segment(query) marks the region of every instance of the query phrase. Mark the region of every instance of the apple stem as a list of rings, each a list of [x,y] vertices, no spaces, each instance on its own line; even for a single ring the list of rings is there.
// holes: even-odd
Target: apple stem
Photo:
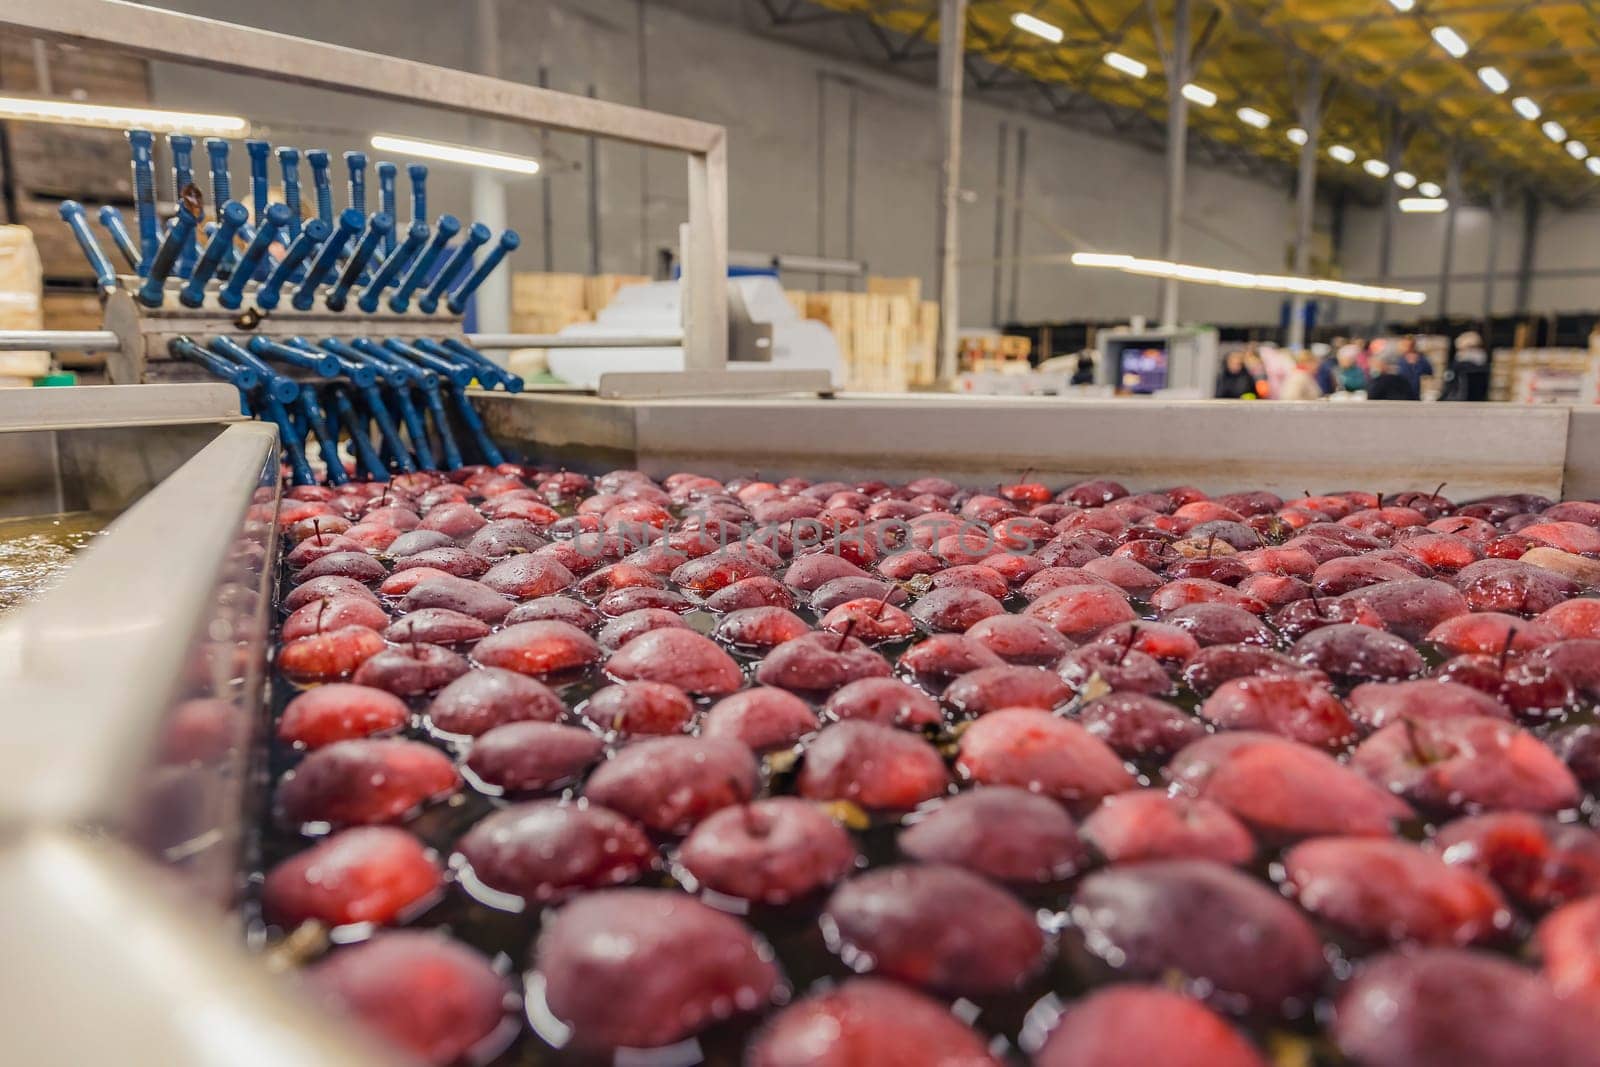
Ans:
[[[1213,556],[1214,547],[1217,537],[1216,533],[1212,532],[1208,539],[1206,549],[1206,559],[1210,560]]]
[[[326,543],[323,539],[322,532],[320,528],[320,517],[314,517],[312,523],[314,534],[313,541],[320,546]]]
[[[323,629],[323,618],[330,602],[328,598],[324,598],[319,601],[319,606],[316,618],[316,622],[315,631],[320,634]]]
[[[1308,583],[1308,591],[1318,618],[1325,618],[1326,616],[1321,603],[1316,593],[1314,583]]]
[[[1432,497],[1435,499],[1441,499],[1440,495],[1443,489],[1447,486],[1448,482],[1446,481],[1442,481],[1433,492]]]
[[[1128,634],[1121,651],[1115,663],[1118,667],[1122,666],[1126,658],[1133,648],[1139,632],[1139,628],[1137,624],[1130,624]]]
[[[852,617],[847,622],[844,628],[840,633],[839,638],[834,647],[833,651],[837,653],[842,651],[845,645],[850,638],[859,620],[859,617]]]
[[[1498,665],[1502,675],[1506,671],[1508,659],[1517,633],[1517,628],[1513,626],[1508,628],[1506,637],[1499,655]]]

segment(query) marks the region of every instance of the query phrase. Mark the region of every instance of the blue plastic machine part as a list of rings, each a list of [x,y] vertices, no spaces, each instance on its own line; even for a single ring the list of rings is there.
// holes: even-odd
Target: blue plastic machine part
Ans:
[[[502,261],[506,255],[520,246],[520,236],[515,230],[505,230],[494,248],[481,260],[473,271],[447,301],[447,307],[452,314],[460,315],[464,312],[468,300]]]
[[[172,226],[159,246],[156,254],[148,269],[145,281],[137,293],[139,301],[147,307],[154,308],[161,307],[164,301],[166,280],[173,272],[183,249],[193,238],[199,223],[198,217],[190,213],[186,206],[180,204]]]
[[[251,191],[253,206],[253,224],[258,229],[262,226],[267,212],[270,192],[268,170],[271,148],[268,142],[260,140],[249,140],[245,142],[250,164]]]
[[[290,212],[287,224],[287,233],[291,240],[300,233],[302,218],[301,191],[299,168],[300,154],[298,149],[291,147],[279,147],[276,153],[280,165],[284,190],[284,202]]]
[[[168,134],[168,144],[173,160],[173,165],[175,200],[182,205],[185,189],[194,184],[193,165],[193,137],[181,134]],[[196,236],[192,227],[187,239],[180,250],[175,271],[180,278],[187,278],[191,275],[198,252]]]
[[[374,168],[378,179],[379,197],[379,212],[397,220],[396,205],[397,166],[393,162],[379,161]],[[392,228],[384,237],[382,243],[382,254],[385,259],[393,253],[397,243],[397,236]]]
[[[332,227],[319,218],[308,221],[286,251],[284,258],[272,271],[265,282],[259,288],[255,297],[257,306],[264,310],[274,310],[280,302],[282,288],[329,236]]]
[[[220,222],[211,236],[187,282],[179,294],[180,303],[187,307],[197,308],[203,305],[205,286],[217,271],[232,248],[234,237],[248,219],[248,210],[238,201],[229,201],[221,209]]]
[[[435,312],[440,301],[453,285],[458,277],[470,266],[473,255],[490,239],[491,233],[487,226],[475,222],[469,229],[463,244],[456,249],[452,257],[436,275],[427,293],[418,302],[419,310],[430,315]]]
[[[358,308],[364,313],[373,314],[378,311],[383,290],[394,282],[411,259],[425,243],[428,237],[428,228],[425,223],[412,222],[404,242],[391,252],[366,286],[361,297],[357,301]]]
[[[328,378],[338,376],[341,372],[339,360],[334,354],[323,352],[312,352],[262,336],[258,335],[250,338],[247,344],[249,351],[262,359],[286,363]]]
[[[237,309],[242,303],[243,290],[267,255],[268,248],[277,239],[288,220],[289,210],[284,204],[271,204],[267,211],[263,225],[257,230],[229,280],[220,293],[218,299],[221,306],[230,310]]]
[[[334,214],[330,172],[331,158],[328,152],[322,149],[310,149],[305,154],[305,159],[311,171],[314,188],[318,217],[331,228],[334,222]]]
[[[461,223],[454,215],[440,215],[432,240],[414,261],[396,292],[389,300],[389,308],[396,313],[403,313],[408,310],[412,295],[427,281],[432,268],[452,238],[459,232]]]
[[[146,269],[153,260],[160,241],[156,202],[153,154],[154,137],[148,130],[129,130],[126,134],[130,146],[139,242],[141,269]]]
[[[342,155],[348,169],[348,183],[349,207],[359,212],[363,215],[367,215],[366,186],[366,169],[368,160],[366,154],[358,151],[347,151]]]
[[[429,219],[427,208],[427,182],[429,171],[427,165],[414,163],[406,166],[411,189],[412,221],[427,223]]]
[[[325,298],[325,306],[332,311],[343,311],[350,291],[358,281],[377,252],[383,236],[393,229],[393,217],[380,212],[370,217],[366,227],[341,275]]]
[[[111,238],[113,244],[134,273],[138,273],[140,266],[140,253],[125,224],[120,211],[115,207],[106,204],[98,210],[98,219]]]
[[[209,138],[203,143],[208,156],[211,181],[212,202],[219,205],[227,203],[231,198],[231,179],[229,171],[229,142],[219,138]]]
[[[109,259],[100,247],[89,227],[83,204],[69,200],[61,203],[58,208],[61,217],[69,226],[80,248],[94,273],[100,289],[109,291],[117,287],[116,273]]]
[[[350,238],[361,231],[366,221],[365,216],[351,208],[340,213],[335,231],[322,246],[317,256],[292,300],[292,306],[298,311],[309,311],[314,304],[316,290],[338,267],[340,255]]]

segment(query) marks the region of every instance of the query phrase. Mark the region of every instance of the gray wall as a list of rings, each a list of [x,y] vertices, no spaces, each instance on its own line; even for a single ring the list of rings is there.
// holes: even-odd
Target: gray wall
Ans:
[[[1527,309],[1515,306],[1524,230],[1523,198],[1508,195],[1499,227],[1492,314],[1505,315],[1521,312],[1585,312],[1600,308],[1600,211],[1560,211],[1546,204],[1541,208],[1534,244],[1534,268]],[[1439,313],[1439,284],[1447,224],[1445,215],[1399,215],[1394,232],[1391,274],[1399,284],[1427,292],[1430,301],[1421,309],[1429,315]],[[1452,316],[1475,316],[1483,313],[1492,213],[1486,206],[1464,205],[1458,212],[1449,297],[1445,310]],[[1381,213],[1375,209],[1360,209],[1348,213],[1343,254],[1347,276],[1363,280],[1377,277]],[[1574,277],[1573,271],[1594,272]]]
[[[925,87],[747,32],[743,0],[693,0],[700,17],[643,0],[501,0],[501,76],[534,83],[545,66],[552,87],[713,121],[730,128],[730,243],[735,249],[862,257],[876,274],[919,274],[932,294],[939,155],[936,96]],[[1007,253],[1037,256],[1088,249],[1158,254],[1161,157],[1140,148],[972,102],[966,121],[962,235],[964,259],[992,258],[997,210],[1004,216]],[[464,120],[437,112],[164,65],[155,72],[157,100],[168,105],[237,111],[268,127],[273,140],[338,149],[361,147],[376,129],[474,143],[485,139]],[[277,0],[165,0],[162,6],[454,67],[473,67],[472,4],[417,0]],[[587,146],[583,138],[508,127],[488,135],[506,149],[538,155],[548,163],[546,175],[512,184],[511,222],[525,236],[516,269],[589,270]],[[598,154],[601,271],[642,273],[652,269],[657,248],[673,244],[685,212],[684,163],[674,155],[602,143]],[[1191,164],[1183,241],[1185,261],[1241,269],[1282,270],[1292,225],[1289,189]],[[1020,273],[1015,309],[1022,320],[1101,319],[1156,313],[1156,283],[1115,273],[1029,264]],[[1277,296],[1184,286],[1181,312],[1186,319],[1228,323],[1277,322]],[[1021,248],[1011,248],[1010,192],[996,187],[1000,124],[1029,131]],[[962,323],[975,327],[993,322],[993,267],[975,262],[962,269]],[[1429,221],[1404,221],[1396,272],[1436,274],[1439,259]],[[1593,244],[1552,216],[1540,255],[1552,262],[1594,263]],[[1351,275],[1369,274],[1376,266],[1370,213],[1352,211],[1346,246]],[[432,178],[434,210],[469,210],[465,172],[439,165]],[[1479,270],[1482,226],[1469,224],[1458,239],[1463,270]],[[1564,305],[1587,286],[1537,285],[1534,298]],[[1516,264],[1518,226],[1511,222],[1502,236],[1501,261],[1508,271]],[[541,199],[547,183],[554,208],[548,265]],[[1464,285],[1454,303],[1475,308],[1482,299]],[[1001,317],[1012,304],[1007,270]],[[788,284],[813,287],[816,278],[796,276]],[[854,142],[854,192],[847,163]],[[1600,216],[1586,232],[1600,234]]]

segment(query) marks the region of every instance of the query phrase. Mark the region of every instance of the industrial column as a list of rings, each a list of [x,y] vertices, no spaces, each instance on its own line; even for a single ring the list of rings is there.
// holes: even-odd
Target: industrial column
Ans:
[[[1448,203],[1445,214],[1445,227],[1441,268],[1438,291],[1438,317],[1442,320],[1448,319],[1451,279],[1457,226],[1458,208],[1461,199],[1460,154],[1458,149],[1452,149],[1448,163],[1446,179],[1446,195]]]
[[[1164,211],[1162,221],[1162,258],[1170,262],[1180,262],[1180,233],[1186,171],[1187,100],[1182,91],[1190,78],[1190,0],[1175,0],[1173,26],[1165,59],[1168,96],[1168,125],[1166,147],[1166,179]],[[1179,299],[1177,279],[1162,279],[1160,291],[1162,326],[1174,327],[1178,324]]]
[[[940,0],[939,83],[943,148],[941,200],[942,208],[939,231],[939,275],[937,288],[940,313],[938,377],[943,380],[953,379],[957,371],[959,311],[958,244],[963,91],[964,85],[964,39],[968,0]]]
[[[1384,205],[1380,223],[1378,258],[1378,285],[1384,286],[1388,284],[1392,270],[1393,234],[1398,210],[1398,186],[1391,180],[1385,180]],[[1385,162],[1389,168],[1386,177],[1392,176],[1400,167],[1406,133],[1399,117],[1391,112],[1388,136],[1386,142]],[[1374,303],[1373,332],[1375,336],[1383,334],[1386,324],[1387,305],[1381,302]]]
[[[1531,189],[1524,193],[1523,232],[1515,294],[1515,311],[1520,317],[1530,312],[1533,273],[1535,268],[1540,210],[1540,202]]]
[[[1305,131],[1305,141],[1300,148],[1296,192],[1296,240],[1294,256],[1294,272],[1302,278],[1311,274],[1311,251],[1315,206],[1316,180],[1324,79],[1320,69],[1313,69],[1307,76],[1297,108],[1300,126]],[[1306,296],[1300,292],[1291,295],[1288,331],[1288,347],[1294,353],[1305,349]]]
[[[498,234],[508,228],[507,181],[497,171],[475,166],[471,172],[471,197],[473,218]],[[504,269],[490,275],[475,293],[476,330],[485,333],[502,333],[510,330],[511,271]],[[500,77],[500,36],[497,0],[477,0],[474,21],[474,43],[475,61],[479,73],[496,78]],[[474,140],[480,144],[494,141],[493,124],[485,120],[472,120]]]
[[[1484,303],[1483,311],[1484,327],[1484,339],[1487,346],[1490,342],[1489,337],[1490,323],[1495,313],[1495,289],[1498,259],[1499,237],[1502,222],[1505,196],[1505,181],[1503,176],[1497,176],[1491,194],[1491,209],[1485,272]]]

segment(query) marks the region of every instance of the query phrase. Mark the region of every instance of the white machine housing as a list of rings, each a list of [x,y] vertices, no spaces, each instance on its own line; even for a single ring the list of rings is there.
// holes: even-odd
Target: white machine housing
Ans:
[[[1097,340],[1100,384],[1112,387],[1117,393],[1147,394],[1169,399],[1209,398],[1213,395],[1218,369],[1218,333],[1214,328],[1199,326],[1116,328],[1099,332]],[[1124,368],[1124,362],[1133,354],[1143,352],[1165,363],[1164,385],[1148,389],[1149,376],[1142,383],[1136,370]]]
[[[844,375],[839,345],[826,324],[802,318],[788,300],[776,278],[765,274],[728,278],[730,335],[728,369],[826,370],[835,388],[842,386]],[[623,287],[593,322],[573,324],[559,331],[561,336],[602,339],[608,337],[681,337],[683,326],[680,282],[664,281]],[[548,350],[548,367],[555,376],[584,389],[596,389],[602,374],[617,372],[663,372],[684,370],[682,346],[659,347],[591,347]]]

